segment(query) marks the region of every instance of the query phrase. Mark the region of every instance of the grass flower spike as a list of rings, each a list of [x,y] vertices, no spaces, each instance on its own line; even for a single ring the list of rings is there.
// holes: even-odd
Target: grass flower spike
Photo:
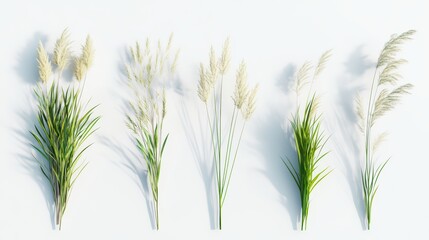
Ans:
[[[327,140],[324,133],[320,128],[321,122],[321,115],[317,114],[318,100],[315,93],[311,92],[313,83],[322,71],[326,63],[330,56],[330,51],[326,51],[321,57],[316,67],[314,69],[309,62],[305,63],[297,72],[295,89],[298,97],[304,86],[310,84],[310,90],[308,93],[303,113],[299,108],[293,117],[291,123],[297,156],[297,167],[295,167],[291,160],[287,157],[287,161],[283,160],[284,163],[296,184],[300,192],[301,208],[301,230],[306,230],[308,220],[311,197],[312,192],[315,188],[331,171],[327,168],[318,171],[320,161],[328,154],[323,149]],[[310,74],[313,69],[312,78],[310,82]]]
[[[400,84],[401,76],[398,72],[399,67],[407,61],[397,58],[397,56],[403,43],[411,39],[411,37],[416,31],[410,30],[399,35],[393,36],[385,45],[381,52],[376,65],[369,95],[368,106],[364,110],[363,102],[359,97],[357,101],[357,114],[360,119],[359,127],[363,134],[365,139],[365,160],[361,172],[361,178],[363,190],[363,196],[365,208],[367,230],[371,228],[372,210],[374,199],[378,189],[378,183],[381,173],[389,160],[386,160],[380,163],[375,159],[374,154],[380,144],[386,137],[386,133],[383,133],[378,136],[373,136],[372,129],[375,125],[378,119],[383,116],[397,105],[404,94],[408,94],[413,86],[408,83],[404,84]]]
[[[232,115],[229,119],[223,114],[223,107],[224,103],[223,94],[223,81],[229,69],[230,62],[229,43],[229,38],[225,42],[221,56],[216,59],[216,54],[213,48],[210,49],[208,66],[200,65],[200,78],[198,86],[198,95],[205,106],[208,122],[210,129],[214,163],[216,174],[217,206],[218,214],[218,228],[222,230],[222,211],[227,194],[243,133],[247,120],[249,120],[255,109],[255,103],[257,91],[257,85],[251,91],[248,89],[246,65],[243,61],[237,70],[235,88],[232,97],[234,109]],[[223,131],[226,123],[228,132]],[[225,123],[224,120],[230,120]],[[242,121],[238,121],[240,117]]]
[[[37,122],[31,134],[35,141],[34,148],[39,155],[34,157],[39,162],[42,173],[50,183],[54,199],[55,222],[61,231],[63,215],[64,216],[74,183],[86,165],[87,164],[80,162],[84,152],[88,149],[91,144],[87,144],[86,140],[94,133],[99,117],[93,117],[95,107],[85,110],[81,101],[82,88],[69,87],[65,89],[61,89],[59,82],[62,76],[62,72],[67,65],[68,58],[70,57],[69,47],[68,32],[64,31],[61,37],[57,42],[54,52],[54,61],[58,66],[58,79],[54,79],[50,82],[51,70],[51,65],[48,55],[41,44],[39,44],[38,52],[39,76],[43,84],[38,86],[35,90],[36,98],[38,102],[38,107]]]
[[[71,43],[68,29],[65,29],[58,40],[56,41],[53,58],[54,56],[54,62],[57,66],[59,71],[59,76],[68,64],[70,60],[71,56],[71,50],[70,52]]]
[[[92,41],[90,37],[91,36],[87,36],[86,42],[84,46],[82,48],[82,52],[81,56],[76,58],[75,61],[75,67],[74,74],[77,80],[80,81],[86,76],[86,73],[91,66],[93,61],[93,56]]]
[[[48,54],[44,48],[42,43],[40,41],[39,44],[37,51],[37,58],[39,74],[39,77],[42,82],[42,83],[46,83],[51,76],[52,72],[52,69],[51,62],[50,62]]]
[[[166,47],[162,49],[160,41],[154,55],[151,53],[149,40],[146,41],[146,48],[142,50],[139,43],[130,48],[131,62],[126,64],[127,74],[130,87],[134,92],[134,99],[130,104],[132,111],[127,116],[127,125],[134,135],[136,145],[142,155],[142,157],[146,164],[148,181],[150,185],[151,193],[153,204],[154,224],[157,231],[160,227],[159,206],[159,182],[161,174],[161,166],[163,154],[166,146],[169,134],[165,134],[163,130],[164,120],[167,112],[166,107],[165,83],[166,79],[172,78],[177,63],[178,51],[176,53],[172,61],[170,57],[171,53],[172,34]],[[157,84],[162,84],[159,88]]]

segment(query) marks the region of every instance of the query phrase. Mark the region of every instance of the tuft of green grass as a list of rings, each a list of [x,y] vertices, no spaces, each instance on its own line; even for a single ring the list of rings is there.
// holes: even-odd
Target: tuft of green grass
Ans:
[[[318,172],[319,162],[329,153],[323,151],[325,145],[327,141],[324,132],[320,130],[321,120],[321,115],[317,114],[318,103],[315,93],[310,97],[310,92],[309,93],[302,116],[299,107],[291,121],[297,157],[297,168],[288,157],[287,160],[282,159],[288,171],[291,175],[299,190],[301,203],[301,230],[306,230],[307,226],[310,204],[310,197],[312,192],[315,188],[331,171],[327,167]],[[330,51],[323,53],[318,64],[314,69],[313,77],[311,83],[308,81],[312,68],[309,62],[304,64],[297,73],[296,86],[297,96],[304,85],[311,84],[310,91],[312,87],[314,81],[322,71],[326,63],[330,56]]]
[[[165,79],[173,79],[178,57],[179,51],[175,51],[174,58],[170,58],[171,54],[171,48],[173,35],[171,35],[165,48],[164,49],[159,41],[155,55],[152,55],[150,49],[150,41],[147,39],[145,49],[141,48],[139,43],[130,48],[129,54],[131,58],[130,62],[126,64],[127,77],[129,82],[130,87],[134,92],[134,98],[130,103],[131,111],[127,116],[127,126],[133,133],[136,145],[141,154],[146,164],[147,170],[147,175],[152,195],[155,227],[158,230],[160,226],[159,213],[159,184],[163,154],[168,140],[169,134],[165,134],[163,130],[164,121],[166,114]]]
[[[48,55],[44,49],[42,44],[39,44],[38,53],[39,73],[42,83],[34,90],[38,104],[37,122],[34,127],[34,130],[30,132],[36,142],[32,145],[41,158],[39,159],[35,157],[39,163],[42,174],[47,178],[51,186],[53,194],[55,207],[55,222],[61,231],[62,220],[68,204],[73,186],[76,180],[87,164],[80,161],[84,153],[92,144],[86,144],[86,140],[94,133],[96,125],[100,117],[94,117],[95,106],[86,111],[81,99],[83,89],[80,85],[76,88],[72,86],[65,89],[61,88],[59,82],[62,76],[62,72],[67,65],[71,54],[69,51],[68,33],[67,28],[57,42],[54,53],[56,57],[54,61],[57,65],[58,74],[56,79],[51,79],[51,71],[52,67]],[[92,52],[88,54],[92,56]],[[88,69],[86,67],[85,74]]]
[[[235,89],[232,96],[233,112],[230,118],[224,114],[224,90],[223,81],[230,67],[230,52],[229,38],[224,43],[222,54],[218,58],[213,48],[210,50],[208,67],[201,64],[200,69],[200,80],[198,86],[198,96],[205,106],[208,123],[210,130],[213,153],[214,164],[216,172],[217,208],[218,213],[217,220],[219,229],[222,229],[222,212],[237,157],[242,137],[246,123],[254,113],[255,109],[256,97],[258,89],[258,85],[249,89],[247,81],[247,72],[245,62],[241,63],[236,73]],[[228,132],[224,131],[226,125]]]
[[[399,102],[404,94],[408,94],[413,86],[409,83],[403,84],[398,84],[402,77],[398,72],[399,67],[407,61],[397,57],[401,47],[404,42],[410,40],[415,31],[410,30],[399,35],[394,35],[385,45],[381,52],[376,65],[369,94],[368,104],[366,110],[366,115],[360,96],[357,100],[357,114],[360,120],[359,127],[363,134],[365,139],[365,160],[364,165],[361,170],[361,179],[363,191],[367,229],[371,229],[372,210],[374,199],[378,189],[380,176],[390,158],[380,163],[374,159],[374,155],[379,145],[385,140],[386,132],[383,133],[378,136],[374,137],[372,133],[372,129],[377,120],[393,109]]]

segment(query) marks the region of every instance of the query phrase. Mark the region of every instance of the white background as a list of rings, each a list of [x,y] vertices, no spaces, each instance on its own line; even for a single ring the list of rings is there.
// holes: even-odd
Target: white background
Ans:
[[[0,12],[0,139],[0,239],[390,239],[428,239],[429,199],[427,185],[429,120],[428,69],[429,23],[425,1],[294,1],[290,0],[268,1],[234,1],[228,0],[206,1],[90,1],[85,0],[63,1],[16,1],[2,2]],[[92,97],[92,104],[101,103],[97,111],[102,117],[97,134],[90,140],[95,143],[85,156],[88,166],[76,183],[60,232],[53,229],[48,204],[52,203],[48,185],[32,158],[28,131],[33,129],[35,103],[32,90],[37,80],[36,49],[39,39],[51,50],[55,40],[66,26],[70,29],[76,50],[90,32],[96,49],[95,63],[89,74],[85,94]],[[120,70],[126,47],[138,40],[143,42],[146,37],[166,40],[171,31],[175,34],[175,46],[181,49],[177,83],[168,90],[168,113],[166,129],[171,135],[164,158],[160,188],[160,205],[161,231],[152,231],[141,181],[137,174],[144,171],[124,123],[124,112],[128,90]],[[243,59],[247,60],[249,83],[260,83],[257,110],[246,130],[224,210],[224,231],[212,230],[211,216],[214,208],[208,202],[205,139],[207,135],[203,107],[196,94],[199,62],[207,62],[210,44],[219,50],[226,36],[231,37],[233,68]],[[360,200],[360,189],[356,182],[362,142],[356,129],[352,102],[358,90],[369,86],[374,64],[383,45],[391,34],[416,29],[415,39],[406,44],[400,55],[410,61],[401,69],[404,79],[414,84],[413,92],[376,127],[390,131],[389,139],[380,153],[384,157],[393,156],[382,175],[380,188],[374,204],[372,231],[364,231],[362,225],[363,207]],[[317,91],[322,96],[323,124],[325,131],[332,136],[327,147],[331,152],[322,164],[335,170],[313,193],[307,233],[296,230],[296,218],[299,213],[297,189],[279,157],[292,153],[286,132],[288,120],[295,104],[293,94],[287,88],[295,69],[306,60],[316,60],[326,49],[333,49],[333,56],[317,85]]]

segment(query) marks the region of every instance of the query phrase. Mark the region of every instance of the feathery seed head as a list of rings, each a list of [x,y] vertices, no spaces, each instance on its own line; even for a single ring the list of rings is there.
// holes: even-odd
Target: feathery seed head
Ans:
[[[63,71],[64,69],[67,65],[70,59],[71,54],[70,49],[70,47],[71,43],[69,39],[69,32],[67,28],[63,31],[63,32],[60,37],[56,42],[54,52],[54,62],[57,66],[60,71]]]
[[[39,77],[42,82],[42,83],[46,83],[51,75],[52,73],[52,69],[49,57],[41,42],[39,42],[39,45],[37,51],[38,56],[37,58],[39,73]]]
[[[83,46],[82,51],[82,61],[85,66],[87,70],[92,66],[93,61],[93,57],[94,53],[92,41],[89,35],[88,35],[86,39],[85,45]]]
[[[300,90],[307,84],[308,84],[310,71],[312,68],[311,63],[309,62],[305,62],[298,71],[296,75],[295,84],[295,89],[294,89],[297,94],[299,94]]]
[[[371,126],[375,125],[376,120],[382,116],[387,112],[393,109],[400,100],[403,95],[408,94],[409,94],[411,89],[413,88],[413,84],[404,84],[390,91],[387,89],[383,89],[379,94],[375,102],[375,107],[371,117]]]
[[[143,58],[140,45],[139,42],[136,42],[135,47],[130,47],[130,51],[132,59],[134,63],[142,64]]]
[[[210,52],[210,60],[209,64],[210,70],[211,80],[213,84],[216,81],[217,75],[218,66],[216,60],[216,54],[213,47],[211,47]]]
[[[145,49],[145,55],[148,56],[151,54],[150,47],[150,39],[148,38],[146,38]]]
[[[320,104],[320,100],[319,96],[313,95],[312,104],[310,111],[310,116],[312,117],[316,116],[317,112],[318,109]]]
[[[244,106],[243,112],[243,116],[245,120],[248,120],[253,114],[255,110],[256,100],[256,96],[258,91],[259,85],[257,84],[248,95],[247,99]]]
[[[202,102],[207,103],[208,98],[210,89],[208,85],[207,76],[206,71],[203,64],[201,62],[200,67],[200,78],[198,88],[198,95]]]
[[[80,81],[83,79],[85,74],[86,74],[87,68],[85,64],[84,59],[81,57],[75,59],[75,65],[74,74],[77,80]]]
[[[221,75],[223,75],[228,71],[230,63],[230,40],[228,37],[225,41],[221,57],[219,61],[219,70]]]
[[[233,99],[235,106],[239,109],[241,109],[243,105],[247,98],[248,94],[247,78],[246,65],[244,61],[243,60],[237,71],[236,78],[236,82],[234,94]]]
[[[416,31],[414,30],[410,30],[408,31],[403,33],[399,35],[393,35],[390,40],[386,43],[378,59],[376,68],[386,65],[389,62],[395,59],[396,55],[400,50],[400,46],[406,41],[411,39],[412,35],[414,35]]]
[[[167,42],[166,50],[164,51],[169,52],[171,48],[174,35],[172,32],[169,37],[168,44]]]
[[[316,78],[316,77],[320,75],[320,74],[324,69],[326,65],[327,62],[332,55],[332,50],[329,50],[322,54],[322,56],[320,58],[318,63],[315,69],[314,77]]]
[[[177,67],[178,57],[179,59],[180,50],[177,50],[174,57],[171,67],[171,72],[174,73],[175,73]]]

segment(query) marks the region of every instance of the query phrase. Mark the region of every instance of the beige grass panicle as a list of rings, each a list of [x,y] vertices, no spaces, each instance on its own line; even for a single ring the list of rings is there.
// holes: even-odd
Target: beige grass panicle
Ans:
[[[40,41],[38,46],[37,53],[37,57],[38,67],[39,77],[42,83],[46,84],[52,74],[52,66],[47,52],[44,48],[43,44]]]
[[[70,60],[71,56],[71,52],[70,47],[71,46],[70,35],[68,29],[65,29],[62,33],[60,37],[56,42],[54,50],[53,62],[57,65],[59,72],[62,72],[68,64]]]
[[[234,92],[233,99],[235,106],[240,110],[247,99],[249,92],[247,84],[247,78],[246,65],[244,61],[242,61],[237,71],[236,78],[236,84]]]
[[[259,84],[258,84],[254,86],[254,87],[250,92],[245,102],[245,104],[242,112],[245,120],[249,120],[253,114],[255,110],[256,100],[257,93],[259,88]]]
[[[74,74],[77,80],[79,81],[83,80],[87,72],[92,65],[94,52],[92,45],[92,41],[89,35],[88,35],[85,43],[82,47],[82,52],[80,56],[76,58],[75,59],[75,65]]]

